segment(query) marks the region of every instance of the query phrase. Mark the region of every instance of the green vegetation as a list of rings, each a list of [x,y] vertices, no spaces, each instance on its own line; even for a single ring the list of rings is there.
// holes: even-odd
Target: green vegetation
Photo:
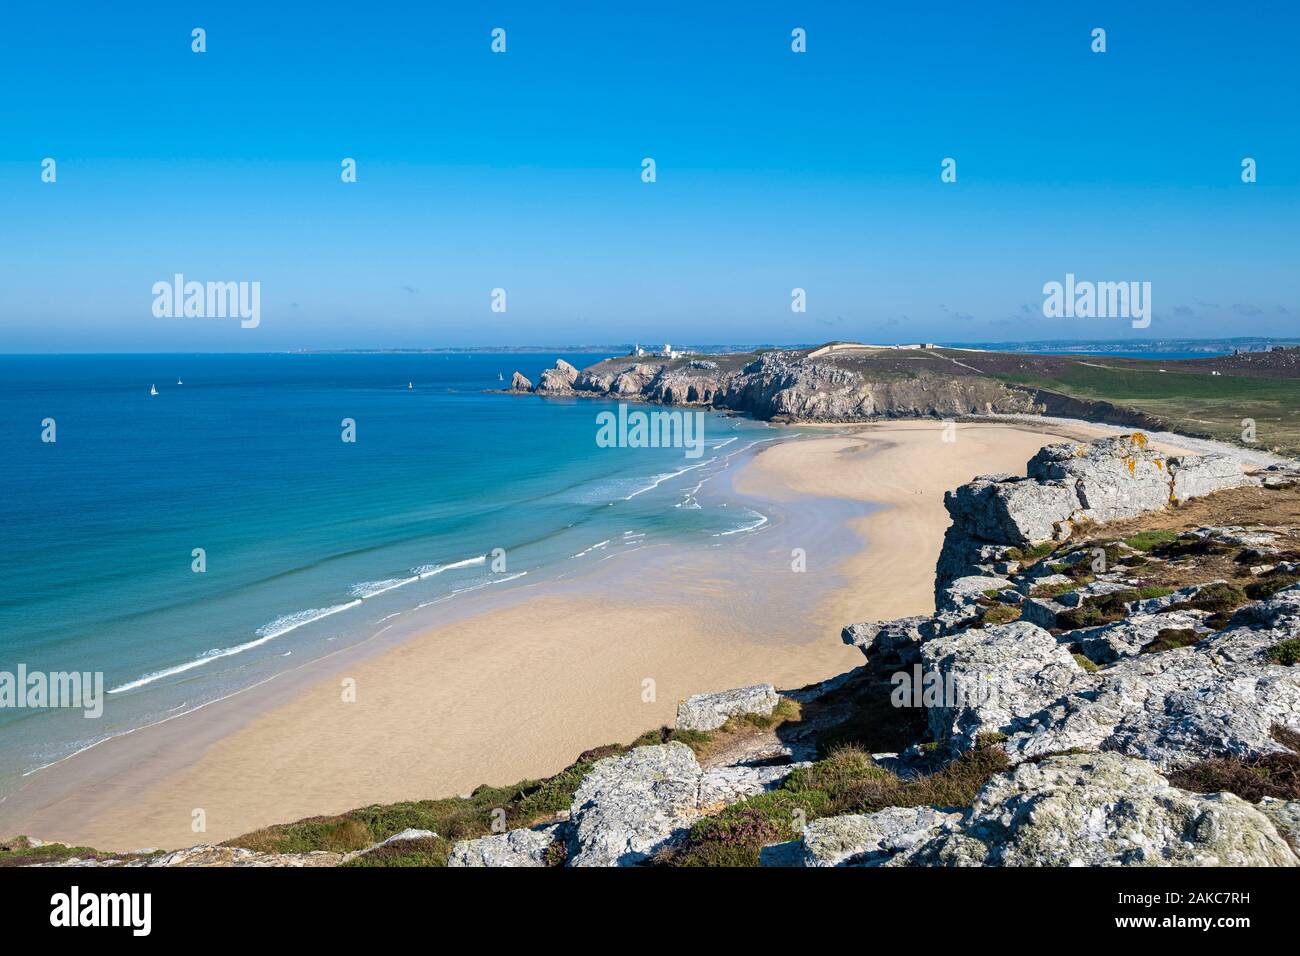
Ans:
[[[1007,550],[1007,559],[1026,563],[1036,561],[1051,554],[1058,547],[1058,542],[1046,541],[1038,544],[1022,548],[1018,547],[1013,547]]]
[[[1195,644],[1205,636],[1190,628],[1166,628],[1159,630],[1156,637],[1141,648],[1140,654],[1154,653]]]
[[[1174,593],[1174,588],[1163,586],[1144,586],[1137,589],[1138,598],[1144,600],[1167,596]]]
[[[1019,619],[1021,615],[1021,607],[1003,604],[997,604],[987,608],[981,620],[981,626],[990,626],[1008,623]]]
[[[1178,533],[1173,530],[1155,530],[1143,531],[1124,539],[1124,544],[1133,549],[1144,552],[1148,552],[1160,545],[1167,544],[1177,539]]]
[[[1288,454],[1300,454],[1300,391],[1294,379],[1184,371],[1162,372],[1155,361],[1146,366],[1108,363],[1100,358],[1086,362],[1073,362],[1054,375],[1034,370],[992,373],[994,377],[1009,383],[1039,387],[1081,399],[1106,402],[1134,409],[1166,421],[1178,432],[1242,444],[1242,418],[1251,418],[1257,423],[1258,447],[1277,448]]]
[[[928,776],[904,780],[874,764],[868,752],[855,747],[843,747],[809,767],[792,771],[780,788],[742,801],[696,823],[681,846],[662,852],[656,863],[679,866],[757,866],[762,846],[798,839],[800,822],[847,813],[870,813],[890,806],[968,806],[989,777],[1008,766],[1005,754],[981,737],[981,745]]]
[[[1280,642],[1274,645],[1267,651],[1265,656],[1270,662],[1286,666],[1294,666],[1300,662],[1300,638],[1292,638]]]
[[[20,836],[0,841],[0,868],[60,862],[76,858],[84,860],[129,859],[140,858],[142,854],[118,854],[100,851],[85,846],[71,846],[55,843],[47,843],[36,847],[26,836]],[[155,854],[143,854],[149,856]]]
[[[1223,627],[1236,609],[1249,600],[1245,592],[1233,585],[1221,582],[1216,582],[1200,589],[1192,598],[1170,604],[1168,610],[1201,610],[1210,612],[1211,616],[1205,620],[1207,626],[1217,630]]]
[[[455,842],[490,834],[493,811],[503,810],[507,828],[527,827],[552,820],[558,811],[568,809],[578,784],[597,759],[626,752],[627,747],[612,745],[585,752],[576,762],[549,779],[524,781],[509,787],[480,786],[467,798],[452,798],[368,806],[335,816],[310,818],[289,824],[272,826],[229,840],[224,844],[269,853],[300,853],[322,850],[342,853],[365,848],[408,828],[432,830],[437,837],[403,842],[385,847],[351,861],[352,866],[443,866]]]
[[[1099,666],[1081,653],[1073,651],[1072,656],[1078,665],[1090,674],[1100,670]]]
[[[1273,596],[1277,592],[1300,582],[1300,574],[1289,573],[1275,573],[1267,576],[1263,580],[1252,582],[1245,587],[1245,593],[1252,600],[1263,600]]]
[[[1030,597],[1053,599],[1062,595],[1076,590],[1085,585],[1077,581],[1070,581],[1050,585],[1046,584],[1035,586],[1030,593]]]
[[[1137,590],[1124,590],[1107,594],[1086,598],[1080,606],[1068,609],[1057,614],[1058,627],[1067,630],[1096,626],[1121,620],[1127,616],[1127,604],[1140,598]]]

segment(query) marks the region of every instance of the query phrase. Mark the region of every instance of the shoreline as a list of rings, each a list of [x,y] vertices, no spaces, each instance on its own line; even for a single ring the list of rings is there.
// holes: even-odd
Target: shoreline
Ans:
[[[645,548],[634,563],[616,554],[533,597],[527,584],[514,594],[486,600],[433,627],[405,626],[379,641],[385,631],[266,681],[268,688],[242,708],[224,700],[134,732],[42,770],[0,805],[0,830],[117,850],[216,842],[265,825],[379,802],[444,797],[485,782],[500,784],[557,771],[584,750],[671,721],[677,698],[763,680],[788,688],[831,677],[860,663],[859,654],[838,640],[845,623],[931,612],[934,562],[947,521],[941,493],[981,472],[1018,469],[1042,443],[1077,436],[1010,422],[960,423],[956,443],[941,444],[937,421],[897,422],[832,427],[831,433],[777,442],[755,454],[732,478],[740,494],[776,504],[776,519],[735,551],[663,545]],[[804,594],[791,597],[790,544],[806,549],[808,572],[796,580]],[[338,678],[344,673],[356,681],[357,703],[339,707]],[[670,562],[651,565],[654,547],[680,550]],[[193,812],[203,809],[209,829],[197,834],[190,826]],[[730,578],[715,558],[720,553],[740,564]],[[645,679],[655,680],[655,700],[642,699]],[[779,590],[782,600],[755,600],[762,590]],[[753,576],[768,577],[775,587],[756,590]],[[249,770],[275,767],[271,780]]]

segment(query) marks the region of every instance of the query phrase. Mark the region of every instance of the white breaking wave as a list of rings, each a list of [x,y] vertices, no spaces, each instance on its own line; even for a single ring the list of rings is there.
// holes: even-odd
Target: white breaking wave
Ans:
[[[420,580],[419,574],[410,577],[401,579],[390,579],[361,583],[353,586],[349,592],[355,597],[364,600]]]
[[[757,516],[758,520],[750,524],[734,529],[713,534],[714,537],[731,535],[755,530],[768,522],[768,517],[752,509],[746,509],[752,515]]]
[[[685,467],[675,472],[661,474],[653,478],[650,484],[627,496],[622,500],[629,500],[644,493],[652,490],[664,482],[680,475],[716,461],[716,458],[711,458],[705,461]]]
[[[213,649],[187,662],[144,675],[123,685],[109,689],[108,693],[118,693],[134,689],[154,682],[254,648],[307,624],[358,606],[362,603],[360,598],[347,603],[322,609],[310,609],[283,616],[256,631],[257,639],[227,648]]]
[[[578,553],[571,556],[573,558],[579,558],[593,551],[604,548],[610,544],[610,540],[608,539],[597,543]]]
[[[487,556],[478,556],[444,565],[425,565],[412,569],[419,579],[423,580],[446,571],[471,566],[484,564]]]

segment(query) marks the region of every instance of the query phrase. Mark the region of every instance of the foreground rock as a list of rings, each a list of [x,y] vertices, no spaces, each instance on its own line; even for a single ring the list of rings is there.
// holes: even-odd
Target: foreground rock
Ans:
[[[796,865],[808,867],[864,866],[881,865],[901,853],[912,849],[960,821],[962,814],[955,812],[946,812],[928,807],[915,808],[891,808],[867,815],[846,815],[815,820],[807,826],[801,844],[802,854]]]
[[[772,684],[761,684],[714,693],[695,695],[680,703],[677,708],[676,725],[677,729],[708,731],[722,727],[731,717],[747,714],[769,716],[780,701]]]
[[[573,825],[569,866],[626,866],[641,863],[671,839],[683,832],[698,815],[698,794],[702,772],[693,752],[683,744],[675,743],[637,748],[624,755],[599,760],[581,783],[573,799],[569,816]]]
[[[961,751],[974,748],[981,733],[1009,733],[1029,723],[1044,708],[1070,693],[1086,694],[1095,688],[1096,678],[1086,673],[1070,654],[1050,633],[1035,625],[1020,621],[998,626],[968,630],[953,636],[933,640],[922,645],[922,667],[938,677],[939,702],[927,707],[927,721],[933,740],[949,742]]]
[[[1004,866],[1155,865],[1188,866],[1298,866],[1300,861],[1267,815],[1231,793],[1200,795],[1172,788],[1151,764],[1110,754],[1055,756],[996,777],[983,788],[960,825],[922,844],[898,862],[915,865]]]
[[[534,828],[520,829],[456,843],[446,863],[450,867],[544,867],[549,865],[547,855],[553,844],[562,837],[565,827],[562,823]]]
[[[997,776],[983,787],[970,810],[958,813],[932,808],[892,808],[871,814],[825,818],[808,825],[802,840],[804,866],[940,865],[945,866],[1298,866],[1300,861],[1274,820],[1288,827],[1296,818],[1300,803],[1272,801],[1266,812],[1228,793],[1203,795],[1172,788],[1151,764],[1110,753],[1054,756]]]

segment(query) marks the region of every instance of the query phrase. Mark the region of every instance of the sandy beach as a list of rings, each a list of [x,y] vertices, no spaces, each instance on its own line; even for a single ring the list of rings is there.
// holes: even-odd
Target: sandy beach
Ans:
[[[321,663],[297,686],[290,682],[244,696],[107,743],[36,774],[0,806],[0,836],[12,832],[118,850],[216,842],[262,826],[382,802],[440,797],[556,772],[589,747],[627,739],[672,720],[678,700],[693,693],[765,681],[790,689],[860,665],[861,655],[838,638],[844,623],[931,612],[934,566],[947,520],[942,493],[981,473],[1021,471],[1029,457],[1046,442],[1098,434],[1082,425],[1045,431],[1019,424],[962,423],[949,443],[937,422],[897,422],[847,428],[799,428],[800,437],[767,447],[733,477],[735,491],[783,506],[782,526],[750,536],[755,544],[734,562],[725,546],[665,552],[652,549],[611,562],[607,575],[547,588],[444,626],[418,631],[395,644]],[[823,509],[831,503],[854,503],[851,546],[824,550],[848,512]],[[790,569],[793,548],[806,551],[807,572]],[[207,831],[191,827],[201,810]]]

